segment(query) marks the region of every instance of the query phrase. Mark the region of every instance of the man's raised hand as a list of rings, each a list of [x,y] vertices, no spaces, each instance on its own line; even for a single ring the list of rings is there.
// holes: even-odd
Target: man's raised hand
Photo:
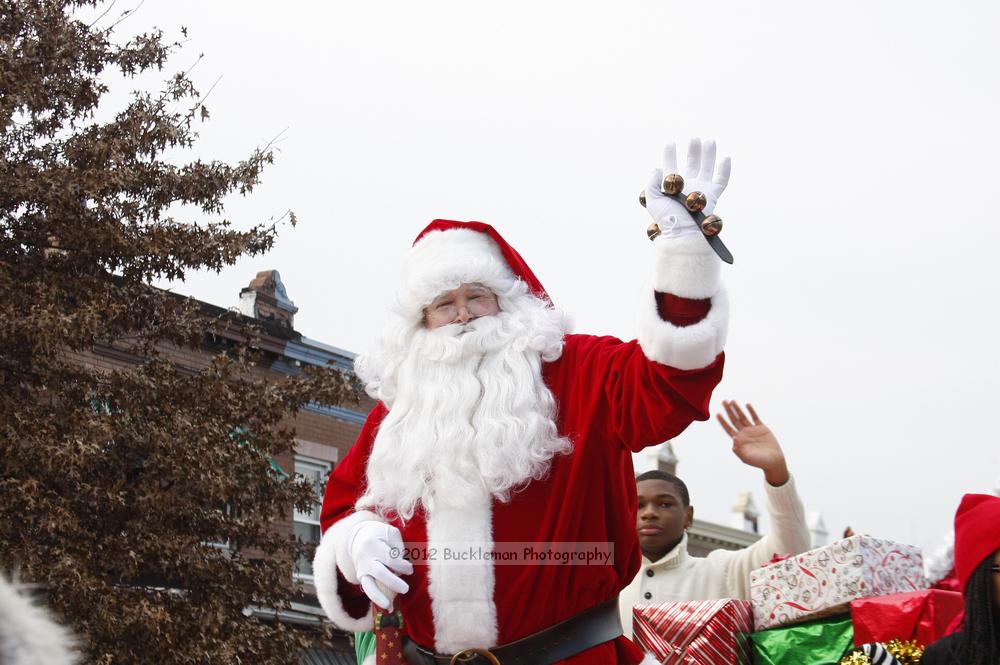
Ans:
[[[762,469],[769,484],[779,487],[788,481],[789,474],[783,452],[775,436],[768,427],[764,425],[751,405],[747,403],[747,409],[750,414],[750,420],[736,402],[723,400],[723,405],[729,420],[721,414],[716,415],[721,426],[732,439],[733,443],[732,450],[741,461],[750,466]]]
[[[679,172],[677,166],[676,145],[672,143],[665,145],[663,153],[663,167],[655,170],[645,189],[646,209],[665,237],[677,236],[701,231],[681,200],[665,195],[661,189],[664,176]],[[732,163],[728,156],[723,158],[716,169],[716,146],[714,141],[695,138],[689,144],[684,173],[684,193],[699,191],[705,195],[707,203],[703,211],[705,215],[711,214],[729,181]]]

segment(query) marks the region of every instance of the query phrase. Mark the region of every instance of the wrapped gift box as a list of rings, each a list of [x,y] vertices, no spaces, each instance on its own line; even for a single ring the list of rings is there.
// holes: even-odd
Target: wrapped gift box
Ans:
[[[760,629],[790,624],[845,612],[851,601],[860,598],[921,590],[927,587],[919,548],[859,534],[750,572],[750,585],[755,627]]]
[[[666,665],[682,664],[689,665],[750,664],[751,658],[748,636],[753,630],[750,602],[744,600],[723,599],[715,600],[639,605],[633,609],[633,640]]]
[[[872,642],[887,642],[894,639],[913,640],[925,646],[943,637],[949,627],[963,612],[964,602],[961,594],[954,591],[931,589],[921,591],[854,600],[850,605],[856,645]]]
[[[750,635],[755,665],[836,665],[847,650],[852,647],[853,630],[850,616],[839,616],[795,625],[761,631]]]

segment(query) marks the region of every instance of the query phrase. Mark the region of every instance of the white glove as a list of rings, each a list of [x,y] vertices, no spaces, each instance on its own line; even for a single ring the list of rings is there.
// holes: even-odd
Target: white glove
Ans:
[[[660,229],[662,237],[675,237],[701,231],[682,201],[665,195],[660,188],[665,174],[678,173],[675,143],[665,145],[663,153],[663,168],[655,170],[645,190],[646,209]],[[728,156],[723,158],[715,171],[716,147],[714,140],[706,140],[703,146],[701,139],[693,138],[689,145],[685,170],[683,174],[684,182],[683,194],[699,191],[705,195],[707,202],[703,212],[706,216],[712,213],[719,198],[728,184],[732,163]]]
[[[406,593],[409,589],[408,584],[395,573],[407,575],[413,573],[413,565],[403,557],[404,544],[399,530],[391,525],[376,521],[364,521],[354,526],[349,542],[348,550],[360,584],[365,593],[372,602],[388,611],[392,610],[392,599],[380,588],[378,583],[382,584],[386,590],[396,593]]]

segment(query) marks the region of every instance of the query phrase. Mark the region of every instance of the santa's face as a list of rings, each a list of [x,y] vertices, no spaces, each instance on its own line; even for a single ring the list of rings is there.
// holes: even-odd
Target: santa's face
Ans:
[[[446,292],[434,299],[424,310],[424,322],[427,328],[434,329],[454,323],[465,324],[480,317],[496,315],[500,310],[496,295],[486,287],[477,283],[464,283],[457,288]]]
[[[520,487],[546,474],[552,456],[571,451],[571,442],[560,435],[555,424],[556,403],[542,376],[542,363],[559,357],[566,328],[562,315],[518,285],[521,291],[502,295],[502,312],[493,291],[469,282],[435,299],[425,312],[423,325],[410,325],[384,337],[392,343],[371,359],[355,362],[359,375],[390,410],[380,425],[367,466],[367,490],[357,506],[409,519],[419,504],[430,511],[443,503],[495,499],[505,501]]]

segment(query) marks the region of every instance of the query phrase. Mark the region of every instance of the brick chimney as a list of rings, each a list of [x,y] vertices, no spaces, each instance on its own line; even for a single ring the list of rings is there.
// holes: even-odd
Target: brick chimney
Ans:
[[[247,288],[242,289],[240,293],[239,309],[242,314],[256,319],[275,321],[290,330],[294,329],[294,316],[299,310],[289,298],[277,270],[259,271]]]

